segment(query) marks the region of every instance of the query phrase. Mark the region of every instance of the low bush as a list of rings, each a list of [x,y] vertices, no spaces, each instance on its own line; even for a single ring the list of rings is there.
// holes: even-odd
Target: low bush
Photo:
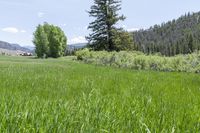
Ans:
[[[97,51],[91,51],[88,49],[83,49],[85,50],[77,51],[76,53],[77,59],[82,61],[86,63],[101,65],[118,67],[121,68],[127,68],[139,70],[149,70],[164,71],[175,72],[173,71],[182,72],[191,72],[200,73],[200,52],[196,52],[191,54],[185,55],[179,55],[172,57],[168,57],[162,56],[158,54],[152,55],[147,55],[140,52],[134,51],[108,52],[104,51],[100,51],[96,52]]]

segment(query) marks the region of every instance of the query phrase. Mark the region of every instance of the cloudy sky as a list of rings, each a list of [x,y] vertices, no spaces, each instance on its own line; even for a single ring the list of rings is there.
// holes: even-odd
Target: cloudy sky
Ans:
[[[23,46],[32,45],[32,35],[37,25],[44,22],[60,26],[65,32],[68,38],[68,44],[76,43],[85,42],[85,37],[90,33],[87,29],[88,24],[92,19],[88,17],[87,11],[93,3],[93,0],[0,0],[0,40],[9,42],[13,43],[17,43]],[[200,0],[122,0],[122,13],[128,18],[123,22],[122,22],[117,25],[124,27],[127,31],[143,28],[147,28],[155,24],[159,24],[180,16],[188,12],[195,12],[200,11]]]

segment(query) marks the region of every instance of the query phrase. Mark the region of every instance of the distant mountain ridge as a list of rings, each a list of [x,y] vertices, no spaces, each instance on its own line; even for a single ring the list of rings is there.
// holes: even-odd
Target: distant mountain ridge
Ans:
[[[77,43],[75,44],[71,44],[67,45],[67,50],[73,50],[80,49],[84,48],[87,44],[88,43]]]
[[[33,50],[31,50],[27,48],[23,47],[18,44],[12,44],[4,41],[0,41],[0,48],[3,49],[15,51],[19,51],[33,53]]]

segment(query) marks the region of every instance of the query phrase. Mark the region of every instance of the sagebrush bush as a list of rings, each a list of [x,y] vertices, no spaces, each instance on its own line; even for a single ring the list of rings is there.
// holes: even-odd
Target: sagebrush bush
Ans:
[[[99,65],[112,66],[122,68],[127,68],[139,70],[147,70],[164,71],[175,72],[173,71],[182,72],[191,72],[200,73],[200,52],[196,52],[191,54],[185,55],[179,55],[172,57],[168,57],[162,56],[158,54],[152,55],[147,55],[140,52],[134,51],[108,52],[104,51],[100,51],[96,52],[97,51],[90,51],[89,49],[85,49],[76,52],[77,59],[80,60],[84,61],[86,63],[96,64]]]

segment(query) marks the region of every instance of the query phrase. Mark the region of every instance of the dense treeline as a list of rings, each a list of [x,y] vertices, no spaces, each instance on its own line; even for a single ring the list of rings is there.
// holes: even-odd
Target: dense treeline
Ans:
[[[133,33],[134,38],[136,47],[136,50],[138,50],[148,54],[160,52],[162,54],[168,56],[173,56],[179,54],[186,54],[194,52],[196,50],[200,50],[200,12],[196,13],[189,13],[182,16],[179,19],[170,21],[166,23],[162,23],[161,25],[155,25],[146,30],[140,30]]]

